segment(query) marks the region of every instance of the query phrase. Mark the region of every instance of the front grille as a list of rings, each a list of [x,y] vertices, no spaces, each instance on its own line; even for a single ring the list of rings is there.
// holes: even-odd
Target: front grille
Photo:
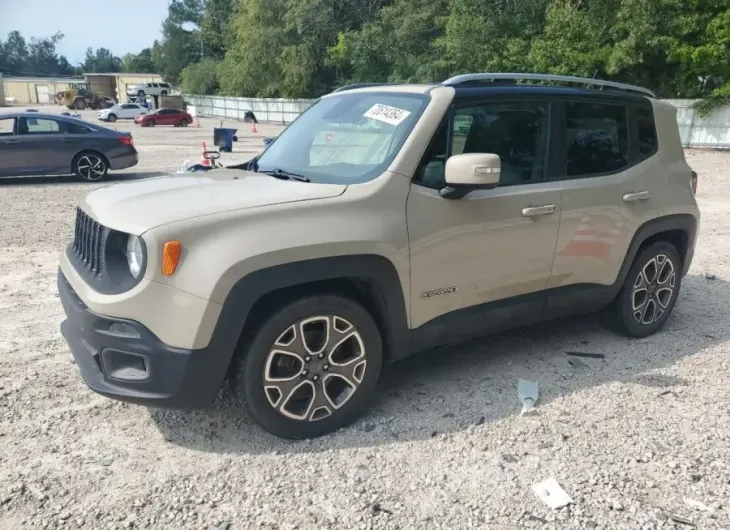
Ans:
[[[79,208],[77,211],[73,249],[82,264],[96,276],[101,275],[104,265],[104,254],[103,250],[108,231],[105,227],[94,220]]]

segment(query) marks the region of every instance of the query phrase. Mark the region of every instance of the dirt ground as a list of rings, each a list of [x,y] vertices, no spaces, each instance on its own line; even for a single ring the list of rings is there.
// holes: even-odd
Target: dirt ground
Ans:
[[[699,175],[699,201],[703,216],[697,254],[674,313],[663,332],[644,341],[620,338],[586,317],[521,330],[418,356],[386,368],[376,404],[353,426],[314,441],[289,442],[276,439],[250,424],[226,388],[214,409],[195,412],[151,410],[102,398],[86,389],[58,328],[64,316],[54,287],[59,253],[70,238],[76,202],[94,187],[65,177],[0,180],[0,529],[95,529],[140,528],[234,530],[259,528],[496,529],[587,529],[730,528],[730,381],[728,357],[730,330],[730,153],[691,151],[687,158]],[[201,120],[201,128],[133,129],[141,164],[112,176],[119,181],[175,171],[185,159],[199,160],[201,140],[212,144],[213,120]],[[553,475],[575,502],[555,512],[536,499],[531,485]],[[539,381],[541,394],[535,416],[520,416],[515,386],[519,377]],[[244,161],[261,149],[263,136],[277,134],[279,127],[264,124],[259,135],[245,134],[226,161]],[[585,359],[571,366],[564,352],[577,350],[605,354],[605,359]],[[117,129],[134,128],[132,123],[116,122]]]

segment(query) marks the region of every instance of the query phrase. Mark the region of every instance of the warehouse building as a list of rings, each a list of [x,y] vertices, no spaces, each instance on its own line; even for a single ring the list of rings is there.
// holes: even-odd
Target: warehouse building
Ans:
[[[64,90],[68,90],[72,84],[84,83],[84,79],[80,78],[37,78],[3,77],[4,96],[3,101],[7,100],[9,102],[16,105],[41,104],[54,104],[53,98],[56,93]]]
[[[49,78],[1,77],[0,90],[1,96],[4,88],[4,97],[0,98],[0,105],[7,103],[15,105],[54,104],[54,94],[73,88],[80,84],[86,84],[90,90],[104,96],[110,97],[118,102],[127,102],[126,88],[140,83],[161,82],[162,78],[157,74],[117,73],[95,73],[76,78]]]
[[[133,73],[90,73],[84,74],[90,91],[95,93],[113,98],[118,102],[127,102],[127,88],[138,84],[147,83],[157,83],[162,82],[162,77],[157,74]]]

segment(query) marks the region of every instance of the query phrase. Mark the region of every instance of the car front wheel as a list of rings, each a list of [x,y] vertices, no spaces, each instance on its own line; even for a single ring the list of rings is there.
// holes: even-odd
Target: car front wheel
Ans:
[[[117,120],[117,116],[114,114],[109,114],[107,118],[108,121],[110,122],[114,122]]]
[[[611,317],[618,331],[627,336],[641,338],[654,334],[664,326],[676,303],[681,285],[682,262],[677,249],[670,243],[661,241],[652,244],[642,251],[635,261],[626,279],[622,289],[610,310]]]
[[[146,121],[146,126],[149,127],[154,127],[156,124],[155,120],[151,119],[150,119]]]
[[[339,296],[328,295],[303,298],[281,308],[264,322],[249,343],[235,369],[233,387],[243,399],[252,419],[265,430],[279,437],[291,439],[311,438],[328,433],[354,421],[370,403],[380,374],[382,362],[382,344],[379,331],[371,315],[358,302]]]

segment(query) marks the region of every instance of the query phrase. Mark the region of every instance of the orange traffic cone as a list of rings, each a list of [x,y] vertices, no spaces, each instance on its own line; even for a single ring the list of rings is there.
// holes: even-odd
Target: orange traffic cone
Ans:
[[[252,122],[251,132],[254,133],[258,133],[258,130],[256,122]]]
[[[204,166],[205,167],[211,167],[211,160],[205,157],[205,153],[207,150],[205,141],[203,141],[202,144],[200,165]]]
[[[199,128],[200,128],[200,123],[199,118],[196,118],[196,127]]]

